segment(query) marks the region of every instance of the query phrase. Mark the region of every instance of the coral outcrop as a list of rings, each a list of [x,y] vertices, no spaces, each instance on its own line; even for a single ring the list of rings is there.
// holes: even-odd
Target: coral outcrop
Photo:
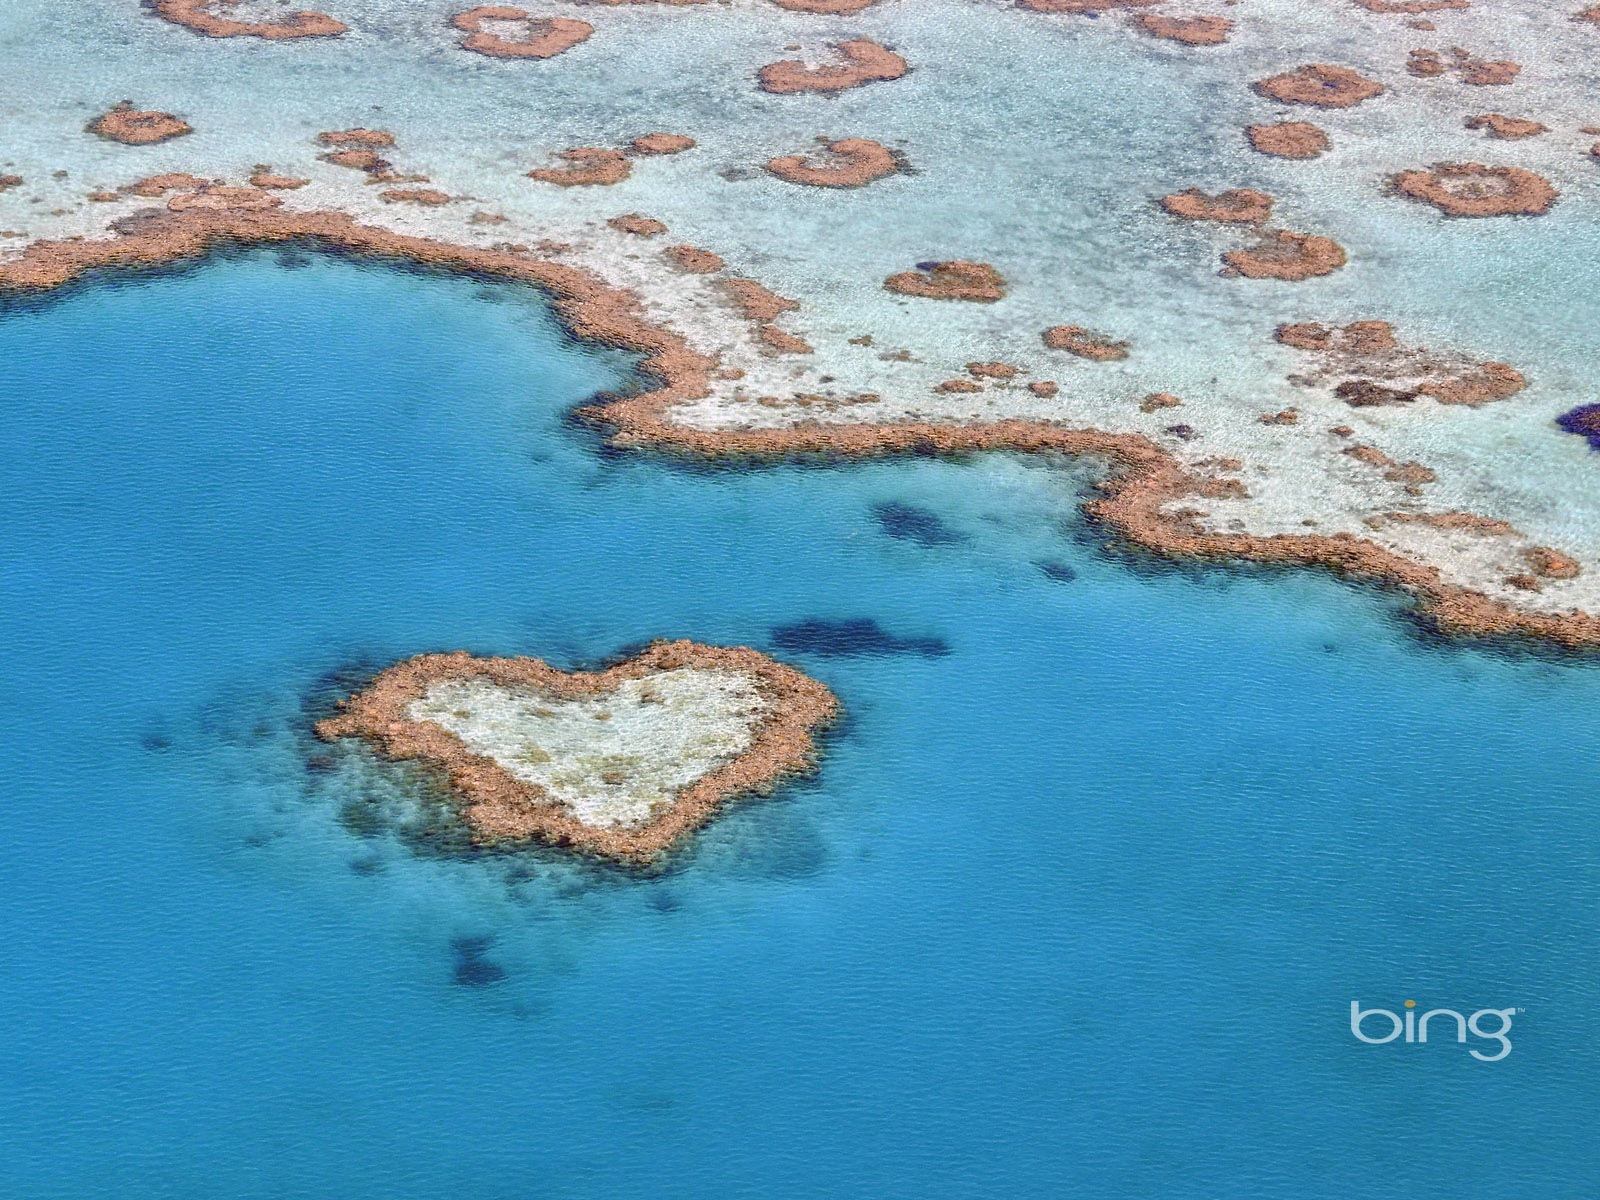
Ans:
[[[1298,281],[1328,274],[1346,264],[1347,257],[1342,247],[1331,238],[1279,230],[1265,233],[1258,244],[1248,248],[1227,252],[1222,255],[1226,273],[1254,279],[1269,278],[1291,281]]]
[[[1382,93],[1385,89],[1381,84],[1348,67],[1325,64],[1308,64],[1259,81],[1252,86],[1260,94],[1284,104],[1296,104],[1327,108],[1346,108],[1355,106]]]
[[[1114,361],[1128,358],[1130,344],[1126,341],[1117,341],[1104,334],[1093,332],[1077,325],[1057,325],[1043,330],[1041,340],[1047,348],[1066,351],[1076,356],[1096,361]]]
[[[1400,172],[1391,181],[1399,195],[1433,205],[1449,216],[1473,218],[1512,215],[1540,215],[1547,213],[1560,194],[1545,178],[1527,169],[1507,166],[1493,167],[1478,163],[1441,163],[1429,168]]]
[[[526,173],[529,178],[562,186],[604,186],[616,184],[627,178],[631,171],[631,165],[624,152],[606,148],[580,147],[558,152],[553,156],[569,164],[558,168],[537,168]]]
[[[832,93],[876,82],[898,79],[906,73],[908,65],[902,56],[868,38],[856,38],[836,44],[833,48],[844,63],[839,66],[810,66],[800,60],[785,60],[763,66],[758,74],[758,82],[762,90],[775,94],[792,94],[806,92]]]
[[[491,57],[513,59],[546,59],[560,54],[589,39],[594,27],[585,21],[562,17],[535,17],[523,9],[511,6],[486,5],[477,7],[455,14],[450,23],[458,30],[469,35],[459,43],[463,49]]]
[[[1151,36],[1192,46],[1212,46],[1226,43],[1234,23],[1229,19],[1210,15],[1182,17],[1171,17],[1153,13],[1140,13],[1134,19],[1135,26]]]
[[[1492,138],[1506,140],[1517,140],[1540,135],[1549,132],[1549,128],[1540,122],[1529,119],[1517,118],[1495,113],[1489,113],[1466,118],[1465,127],[1472,130],[1486,130]]]
[[[185,121],[170,113],[152,110],[137,110],[128,102],[122,102],[87,126],[87,131],[106,139],[130,145],[148,145],[167,141],[192,132],[192,127]]]
[[[1442,404],[1474,407],[1511,397],[1526,388],[1525,376],[1507,364],[1494,361],[1479,362],[1459,353],[1443,353],[1401,344],[1388,321],[1363,319],[1341,327],[1308,322],[1279,325],[1274,336],[1279,343],[1316,354],[1321,361],[1317,371],[1291,377],[1302,385],[1331,386],[1333,395],[1355,408],[1405,404],[1427,396]]]
[[[1197,188],[1190,189],[1163,197],[1159,203],[1167,213],[1187,220],[1232,223],[1258,223],[1266,221],[1270,216],[1274,199],[1267,194],[1250,189],[1234,189],[1211,196]]]
[[[818,187],[842,188],[859,187],[898,172],[900,168],[895,155],[890,149],[873,140],[861,138],[850,138],[826,143],[824,161],[819,163],[803,155],[780,156],[769,160],[765,166],[768,171],[786,182]]]
[[[658,641],[638,656],[600,672],[563,672],[533,658],[478,658],[462,653],[421,655],[384,670],[366,689],[342,702],[340,713],[316,726],[325,741],[361,736],[387,759],[418,761],[443,776],[475,838],[482,842],[537,839],[627,861],[648,863],[676,844],[736,797],[770,791],[783,777],[810,769],[815,763],[815,733],[837,715],[838,702],[826,686],[750,648]]]
[[[1262,154],[1291,159],[1308,159],[1317,157],[1329,148],[1328,135],[1316,125],[1305,122],[1282,122],[1269,124],[1254,124],[1247,127],[1246,136],[1253,149]]]
[[[223,15],[236,6],[237,0],[150,0],[150,6],[158,17],[211,38],[253,37],[269,40],[285,40],[340,36],[348,31],[348,27],[328,14],[318,11],[296,11],[271,21],[239,20]]]
[[[886,279],[884,286],[889,291],[908,296],[977,302],[996,302],[1005,296],[1005,280],[991,265],[963,260],[919,263],[916,270],[895,274]]]

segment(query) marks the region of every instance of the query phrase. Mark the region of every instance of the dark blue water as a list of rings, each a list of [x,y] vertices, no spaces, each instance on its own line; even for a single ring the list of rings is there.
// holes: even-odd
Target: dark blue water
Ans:
[[[258,255],[73,293],[0,315],[0,643],[6,648],[4,838],[0,846],[0,1194],[21,1197],[1147,1197],[1312,1198],[1590,1195],[1599,1172],[1600,818],[1590,730],[1600,679],[1591,666],[1430,646],[1387,599],[1314,576],[1144,570],[1105,556],[1073,516],[1081,476],[1006,459],[731,473],[606,455],[563,415],[597,389],[625,384],[628,362],[570,346],[534,295],[348,262]],[[466,855],[402,773],[309,742],[305,729],[345,680],[421,649],[537,654],[563,665],[593,663],[657,635],[757,645],[832,685],[849,710],[817,778],[729,814],[665,871],[647,878],[533,854]],[[1349,1001],[1396,1009],[1404,999],[1468,1010],[1517,1007],[1509,1057],[1485,1064],[1454,1043],[1361,1045],[1349,1033]]]

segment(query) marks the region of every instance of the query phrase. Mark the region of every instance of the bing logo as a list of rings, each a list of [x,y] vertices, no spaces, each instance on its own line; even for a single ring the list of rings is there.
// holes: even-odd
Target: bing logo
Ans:
[[[1386,1044],[1402,1038],[1406,1044],[1426,1044],[1429,1040],[1431,1024],[1435,1040],[1445,1040],[1453,1032],[1455,1042],[1465,1044],[1469,1034],[1496,1047],[1491,1054],[1480,1048],[1469,1049],[1471,1056],[1483,1062],[1499,1061],[1508,1056],[1512,1048],[1509,1037],[1513,1016],[1524,1010],[1516,1008],[1478,1010],[1469,1016],[1450,1009],[1431,1009],[1417,1016],[1415,999],[1404,1001],[1403,1014],[1380,1008],[1362,1009],[1358,1000],[1350,1003],[1350,1030],[1357,1040],[1372,1045]],[[1496,1025],[1494,1029],[1485,1028],[1484,1023],[1492,1019]]]

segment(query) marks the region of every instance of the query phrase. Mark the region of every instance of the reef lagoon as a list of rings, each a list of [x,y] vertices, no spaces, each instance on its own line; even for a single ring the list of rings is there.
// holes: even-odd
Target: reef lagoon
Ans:
[[[224,255],[181,270],[97,278],[0,312],[0,569],[8,662],[0,1066],[0,1191],[15,1197],[926,1197],[1539,1198],[1588,1194],[1600,1169],[1592,1121],[1600,1095],[1600,850],[1585,717],[1600,701],[1600,672],[1583,658],[1437,641],[1411,620],[1400,597],[1307,572],[1173,567],[1120,551],[1078,515],[1094,466],[999,455],[737,468],[615,452],[569,414],[599,391],[637,387],[630,356],[570,341],[538,292],[292,249]],[[824,682],[844,705],[815,775],[730,810],[661,866],[643,873],[545,850],[474,851],[413,771],[314,740],[310,725],[380,668],[424,649],[541,657],[564,669],[610,662],[659,636],[756,647]],[[1509,1055],[1484,1063],[1452,1039],[1367,1046],[1351,1036],[1349,1003],[1395,1010],[1412,997],[1424,1008],[1516,1009]]]

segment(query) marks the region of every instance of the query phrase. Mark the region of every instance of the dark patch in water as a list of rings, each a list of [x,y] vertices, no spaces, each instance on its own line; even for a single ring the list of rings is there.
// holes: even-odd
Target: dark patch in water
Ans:
[[[880,526],[887,535],[896,539],[912,541],[921,546],[928,547],[956,544],[966,540],[963,535],[947,526],[935,513],[898,502],[885,502],[873,506],[873,513]]]
[[[1556,418],[1557,425],[1565,431],[1585,437],[1593,450],[1600,451],[1600,404],[1590,404],[1574,408]]]
[[[351,872],[363,877],[376,875],[384,869],[384,862],[378,858],[363,858],[350,861],[348,865]]]
[[[453,959],[453,981],[456,985],[466,987],[482,987],[491,986],[506,979],[507,973],[502,967],[486,956],[494,941],[490,937],[456,937],[450,942]]]
[[[171,748],[171,739],[163,733],[148,733],[140,738],[140,746],[146,753],[162,753]]]
[[[310,755],[306,762],[307,770],[314,773],[326,773],[334,770],[336,763],[332,756],[324,754]]]
[[[1073,582],[1079,577],[1076,570],[1068,564],[1055,561],[1042,561],[1035,564],[1045,577],[1056,582],[1068,583]]]
[[[870,618],[836,620],[814,619],[775,628],[771,631],[772,642],[782,650],[831,657],[912,654],[933,657],[946,655],[951,651],[948,643],[937,637],[898,637],[885,630]]]

